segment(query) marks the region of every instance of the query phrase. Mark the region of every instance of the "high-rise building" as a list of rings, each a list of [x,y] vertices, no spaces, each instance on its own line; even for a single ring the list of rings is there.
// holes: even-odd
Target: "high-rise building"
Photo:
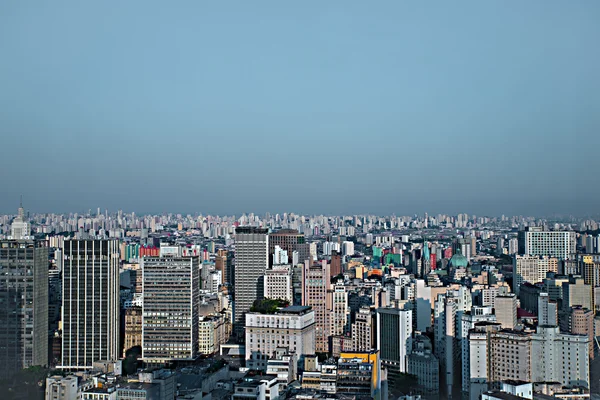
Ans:
[[[272,358],[277,348],[286,347],[300,357],[315,354],[315,312],[308,306],[291,306],[280,309],[273,313],[263,314],[256,312],[250,312],[245,315],[246,322],[245,327],[245,346],[247,366],[253,369],[266,369],[268,359]]]
[[[178,360],[193,360],[197,358],[198,342],[199,274],[200,265],[198,256],[190,257],[162,257],[158,258],[144,257],[142,261],[143,281],[143,293],[142,358],[146,363],[159,365]]]
[[[377,308],[377,350],[379,350],[382,363],[388,370],[390,383],[393,385],[396,381],[400,373],[407,373],[407,357],[410,353],[412,349],[412,311],[387,307],[387,308]]]
[[[330,286],[330,265],[325,261],[321,261],[321,263],[313,264],[309,261],[305,261],[302,285],[302,305],[312,307],[315,315],[316,333],[316,352],[328,352],[328,342],[330,323],[330,314],[327,305],[327,291]]]
[[[48,359],[48,245],[47,241],[13,240],[2,240],[0,244],[0,361],[0,376],[9,376],[21,369],[36,365],[48,365]]]
[[[330,272],[333,276],[337,276],[341,274],[342,274],[342,258],[340,253],[336,251],[332,251],[331,258],[331,268]]]
[[[473,306],[470,310],[460,314],[460,329],[458,337],[460,344],[462,364],[462,392],[470,392],[470,362],[471,356],[470,352],[469,333],[479,323],[496,323],[496,317],[491,306]]]
[[[591,286],[584,283],[584,279],[579,277],[573,276],[569,278],[569,282],[562,283],[562,305],[564,310],[577,306],[588,309],[592,309],[592,301],[591,303],[592,293]]]
[[[543,256],[515,255],[513,262],[513,269],[515,272],[514,292],[519,295],[521,285],[526,282],[534,284],[542,281],[545,279],[548,272],[558,273],[558,258]]]
[[[592,301],[593,309],[596,311],[600,310],[600,296],[596,295],[600,293],[600,254],[587,254],[583,255],[578,255],[578,259],[579,269],[584,280],[584,283],[591,286],[592,290]]]
[[[234,318],[234,333],[238,338],[243,339],[244,335],[245,317],[245,313],[249,312],[255,300],[264,298],[264,282],[263,277],[269,265],[269,237],[267,229],[251,227],[236,227],[235,248],[235,255]]]
[[[517,324],[517,297],[513,294],[506,294],[508,295],[497,296],[495,300],[495,309],[494,307],[497,322],[505,329],[514,329]]]
[[[589,336],[561,333],[557,327],[538,326],[536,334],[531,335],[532,341],[530,366],[531,374],[530,379],[520,379],[525,381],[542,382],[559,382],[565,386],[582,386],[588,388],[590,384],[589,365]],[[514,360],[509,368],[514,368],[518,365]],[[511,353],[507,353],[507,357],[512,357]],[[519,351],[516,355],[520,357]]]
[[[94,361],[105,360],[116,360],[119,356],[119,293],[120,288],[119,273],[120,250],[117,239],[106,240],[65,240],[64,245],[62,321],[63,328],[62,339],[62,363],[59,368],[75,370],[91,369]]]
[[[274,265],[272,269],[267,269],[263,278],[264,282],[264,297],[272,299],[282,299],[286,300],[292,305],[293,300],[292,271],[290,265]]]
[[[519,231],[518,235],[519,247],[519,253],[523,255],[540,256],[546,256],[558,258],[560,260],[566,260],[574,257],[576,252],[576,233],[572,231],[547,231],[540,227],[529,227],[523,231]]]
[[[518,380],[530,382],[532,373],[530,360],[532,352],[531,347],[531,335],[522,331],[502,330],[491,334],[490,348],[491,366],[490,370],[491,376],[490,382],[498,383],[505,380]]]
[[[355,321],[352,325],[351,332],[352,332],[353,348],[354,351],[369,351],[375,348],[376,344],[376,332],[375,327],[376,323],[375,319],[376,313],[368,306],[362,306],[356,314]]]
[[[348,294],[344,285],[340,283],[333,285],[333,287],[327,291],[327,307],[330,316],[329,319],[330,324],[329,329],[329,335],[341,335],[349,332],[350,311],[348,305]]]

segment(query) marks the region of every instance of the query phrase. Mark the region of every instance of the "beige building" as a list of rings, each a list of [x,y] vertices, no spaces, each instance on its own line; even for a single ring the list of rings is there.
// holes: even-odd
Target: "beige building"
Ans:
[[[291,269],[291,265],[274,265],[271,269],[267,269],[263,278],[264,282],[264,297],[271,299],[284,299],[291,303],[293,302],[293,293]]]
[[[592,360],[594,357],[594,314],[591,310],[585,309],[581,307],[576,307],[571,310],[570,325],[570,332],[574,334],[584,335],[589,338],[589,355]]]
[[[336,284],[332,289],[327,290],[327,307],[330,313],[329,318],[329,336],[342,335],[348,331],[349,314],[350,310],[348,306],[348,294],[344,285],[342,284]]]
[[[375,327],[375,313],[369,306],[362,306],[356,314],[356,319],[352,326],[352,336],[354,347],[353,351],[369,351],[375,348],[376,343],[376,339],[374,335]]]
[[[142,307],[131,307],[125,310],[125,332],[123,353],[123,357],[126,357],[126,352],[133,347],[142,345]]]
[[[514,329],[517,324],[517,299],[515,294],[506,294],[508,295],[497,296],[495,300],[495,307],[494,307],[497,323],[500,323],[503,329]]]
[[[328,342],[330,323],[330,314],[327,307],[327,291],[330,286],[330,265],[325,261],[313,265],[310,261],[305,261],[302,284],[302,305],[311,307],[314,312],[315,324],[315,347],[317,352],[328,352]]]
[[[216,315],[204,316],[199,317],[198,330],[198,352],[202,355],[211,355],[218,352],[222,344],[226,343],[227,339],[227,325],[225,318],[221,313]]]
[[[515,285],[515,293],[519,295],[519,288],[525,281],[533,284],[541,282],[545,279],[548,272],[558,273],[558,258],[545,256],[516,255],[514,259]]]

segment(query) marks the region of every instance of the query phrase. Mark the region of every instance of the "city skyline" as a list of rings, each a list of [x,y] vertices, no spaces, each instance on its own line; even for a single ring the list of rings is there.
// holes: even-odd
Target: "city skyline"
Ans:
[[[600,34],[598,2],[527,1],[516,6],[502,3],[470,2],[430,6],[385,1],[376,7],[356,2],[330,2],[312,7],[268,2],[249,5],[242,2],[232,5],[184,3],[180,7],[133,1],[118,5],[68,2],[31,6],[11,1],[0,16],[0,50],[5,61],[0,68],[0,125],[5,151],[0,163],[3,171],[0,184],[8,197],[0,199],[0,210],[10,211],[18,194],[23,194],[30,210],[63,212],[98,207],[134,209],[140,212],[189,211],[199,208],[214,213],[275,210],[283,205],[304,213],[377,213],[468,210],[476,214],[590,214],[599,193],[596,172],[600,162],[592,150],[600,144],[599,85],[600,56],[592,50]]]

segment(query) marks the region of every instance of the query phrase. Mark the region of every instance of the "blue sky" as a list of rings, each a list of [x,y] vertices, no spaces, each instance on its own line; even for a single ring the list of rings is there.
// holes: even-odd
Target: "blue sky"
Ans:
[[[596,213],[600,188],[598,149],[600,142],[600,1],[466,1],[429,3],[393,1],[305,1],[160,2],[131,0],[123,2],[41,2],[5,1],[0,10],[0,131],[2,139],[0,212],[13,212],[22,193],[28,209],[35,212],[79,211],[97,207],[142,212],[185,212],[224,213],[293,211],[303,213],[448,213],[505,214]]]

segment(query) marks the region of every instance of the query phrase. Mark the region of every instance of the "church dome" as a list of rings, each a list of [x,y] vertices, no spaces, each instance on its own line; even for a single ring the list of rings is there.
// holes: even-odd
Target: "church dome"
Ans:
[[[448,265],[454,268],[466,268],[468,264],[468,261],[466,257],[459,253],[453,255],[450,260]]]

